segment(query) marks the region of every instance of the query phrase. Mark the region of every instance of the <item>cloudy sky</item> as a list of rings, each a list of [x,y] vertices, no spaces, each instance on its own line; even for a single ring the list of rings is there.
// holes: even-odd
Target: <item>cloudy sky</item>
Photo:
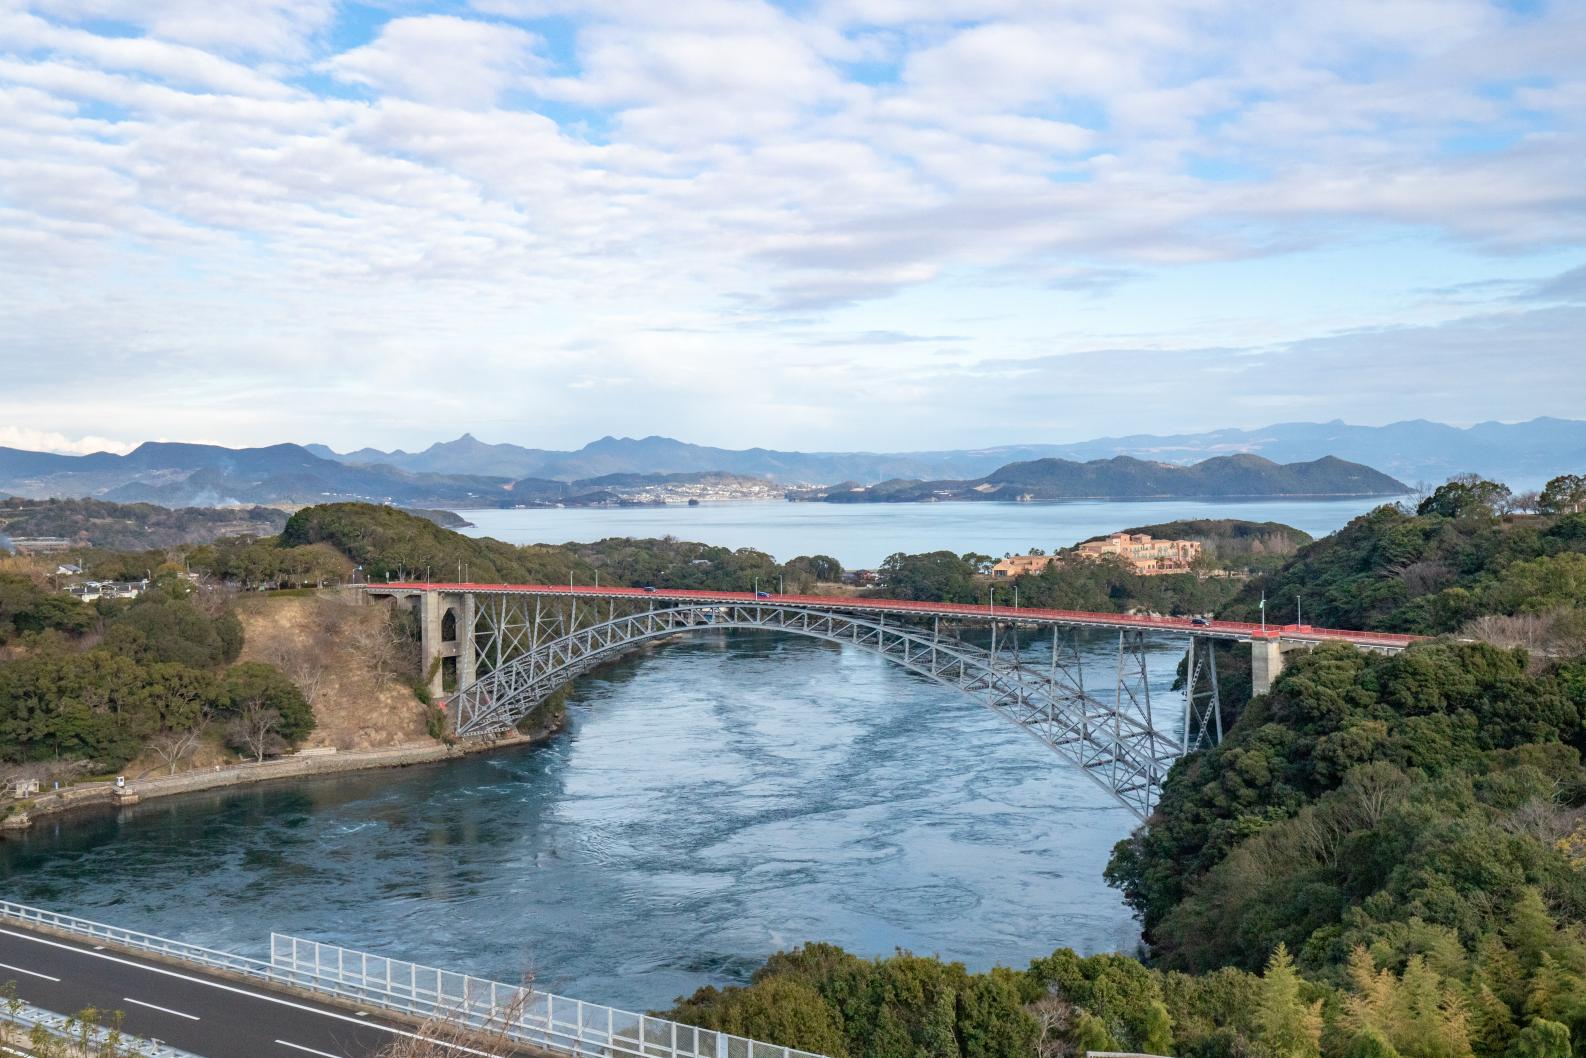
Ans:
[[[953,447],[1319,419],[1476,421],[1586,412],[1586,4],[1439,0],[785,0],[388,0],[0,0],[0,444],[71,451],[163,438],[250,444],[287,440],[416,447],[469,430],[487,440],[569,448],[606,433],[807,449]]]

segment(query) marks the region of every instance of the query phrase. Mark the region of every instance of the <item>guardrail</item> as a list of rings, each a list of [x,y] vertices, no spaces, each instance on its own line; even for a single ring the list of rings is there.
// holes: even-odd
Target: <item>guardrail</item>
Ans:
[[[289,981],[310,987],[329,986],[332,991],[378,1006],[420,1016],[459,1022],[552,1050],[593,1058],[823,1058],[815,1054],[576,999],[305,939],[271,933],[271,965]]]
[[[0,900],[0,919],[28,924],[113,945],[420,1017],[464,1024],[581,1058],[820,1058],[824,1056],[571,998],[272,932],[270,962],[11,902]]]
[[[108,942],[124,948],[156,954],[231,972],[262,978],[271,978],[271,965],[262,960],[236,955],[149,934],[6,901],[0,901],[0,919],[6,919]]]
[[[26,1033],[38,1027],[57,1040],[73,1043],[83,1039],[83,1024],[73,1017],[42,1009],[23,1002],[14,1002],[0,1007],[0,1024],[21,1028]],[[118,1048],[115,1053],[133,1058],[200,1058],[190,1053],[152,1040],[127,1035],[123,1032],[119,1036]],[[93,1026],[86,1032],[89,1045],[99,1048],[107,1046],[113,1031],[102,1026]],[[22,1046],[30,1042],[24,1039],[13,1041]],[[0,1045],[8,1038],[0,1031]]]

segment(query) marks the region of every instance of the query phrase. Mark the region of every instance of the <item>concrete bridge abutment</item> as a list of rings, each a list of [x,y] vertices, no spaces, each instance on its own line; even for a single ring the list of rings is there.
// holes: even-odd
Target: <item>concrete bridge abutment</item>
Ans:
[[[1283,641],[1274,634],[1267,638],[1254,637],[1250,640],[1252,664],[1252,696],[1268,693],[1285,666],[1284,654],[1298,645]]]

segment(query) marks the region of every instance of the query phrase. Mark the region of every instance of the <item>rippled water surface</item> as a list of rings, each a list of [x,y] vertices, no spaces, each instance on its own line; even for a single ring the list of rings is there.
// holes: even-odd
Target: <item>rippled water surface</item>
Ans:
[[[715,635],[661,646],[584,679],[576,690],[569,731],[545,745],[450,763],[152,802],[121,812],[46,824],[0,845],[4,892],[14,899],[233,950],[262,954],[273,929],[510,980],[531,969],[543,988],[634,1008],[657,1008],[701,985],[740,980],[769,953],[809,939],[829,940],[868,955],[904,948],[962,960],[974,967],[1023,962],[1063,944],[1090,951],[1132,948],[1137,929],[1119,898],[1100,881],[1108,850],[1134,822],[1104,791],[1009,723],[960,695],[856,650],[768,634]],[[1153,657],[1155,694],[1162,711],[1182,715],[1182,698],[1169,691],[1177,648],[1167,639]],[[1090,671],[1110,687],[1116,640],[1090,640]]]

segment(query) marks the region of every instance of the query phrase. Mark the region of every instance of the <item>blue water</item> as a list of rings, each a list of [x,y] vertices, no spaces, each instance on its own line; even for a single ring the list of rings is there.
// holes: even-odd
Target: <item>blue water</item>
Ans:
[[[1002,718],[957,693],[856,650],[797,638],[715,632],[661,645],[581,679],[572,696],[570,729],[547,744],[454,762],[150,802],[127,810],[48,823],[0,842],[0,886],[7,897],[226,949],[263,954],[273,929],[510,981],[531,970],[541,988],[636,1009],[658,1008],[702,985],[742,981],[770,952],[809,940],[828,940],[869,956],[900,948],[962,960],[973,968],[1020,963],[1064,945],[1087,951],[1133,949],[1138,926],[1101,875],[1109,852],[1136,821],[1088,778]],[[1365,501],[1244,504],[1153,503],[841,505],[768,503],[654,509],[471,511],[478,532],[520,542],[666,534],[791,556],[824,551],[851,566],[875,565],[892,550],[1002,551],[1061,546],[1107,530],[1183,517],[1276,519],[1320,535],[1375,504]],[[1183,643],[1165,638],[1153,646],[1150,675],[1159,718],[1182,717],[1182,697],[1169,690]],[[1095,632],[1085,648],[1092,687],[1112,686],[1117,640]]]
[[[590,541],[613,536],[648,537],[674,536],[723,546],[758,548],[783,561],[802,554],[828,554],[850,568],[874,568],[890,553],[945,550],[996,555],[1039,547],[1049,552],[1097,535],[1130,527],[1187,518],[1232,518],[1283,522],[1317,536],[1334,531],[1354,517],[1390,500],[1381,498],[1340,500],[1190,501],[1030,503],[831,504],[776,501],[604,509],[565,508],[461,511],[476,527],[463,531],[520,544]]]
[[[662,646],[584,679],[573,698],[571,728],[548,744],[442,764],[154,801],[116,813],[46,823],[0,843],[0,877],[6,897],[225,949],[263,955],[272,929],[515,982],[530,969],[541,988],[636,1009],[658,1008],[704,984],[741,982],[769,953],[808,940],[828,940],[869,956],[904,948],[963,960],[973,967],[1022,963],[1063,944],[1086,950],[1134,950],[1138,926],[1100,876],[1110,849],[1136,821],[1092,781],[1007,721],[960,694],[852,649],[773,634],[715,634]],[[1177,646],[1166,640],[1153,658],[1153,686],[1164,714],[1183,707],[1170,691]],[[1101,682],[1110,683],[1117,640],[1097,634],[1086,661]]]

